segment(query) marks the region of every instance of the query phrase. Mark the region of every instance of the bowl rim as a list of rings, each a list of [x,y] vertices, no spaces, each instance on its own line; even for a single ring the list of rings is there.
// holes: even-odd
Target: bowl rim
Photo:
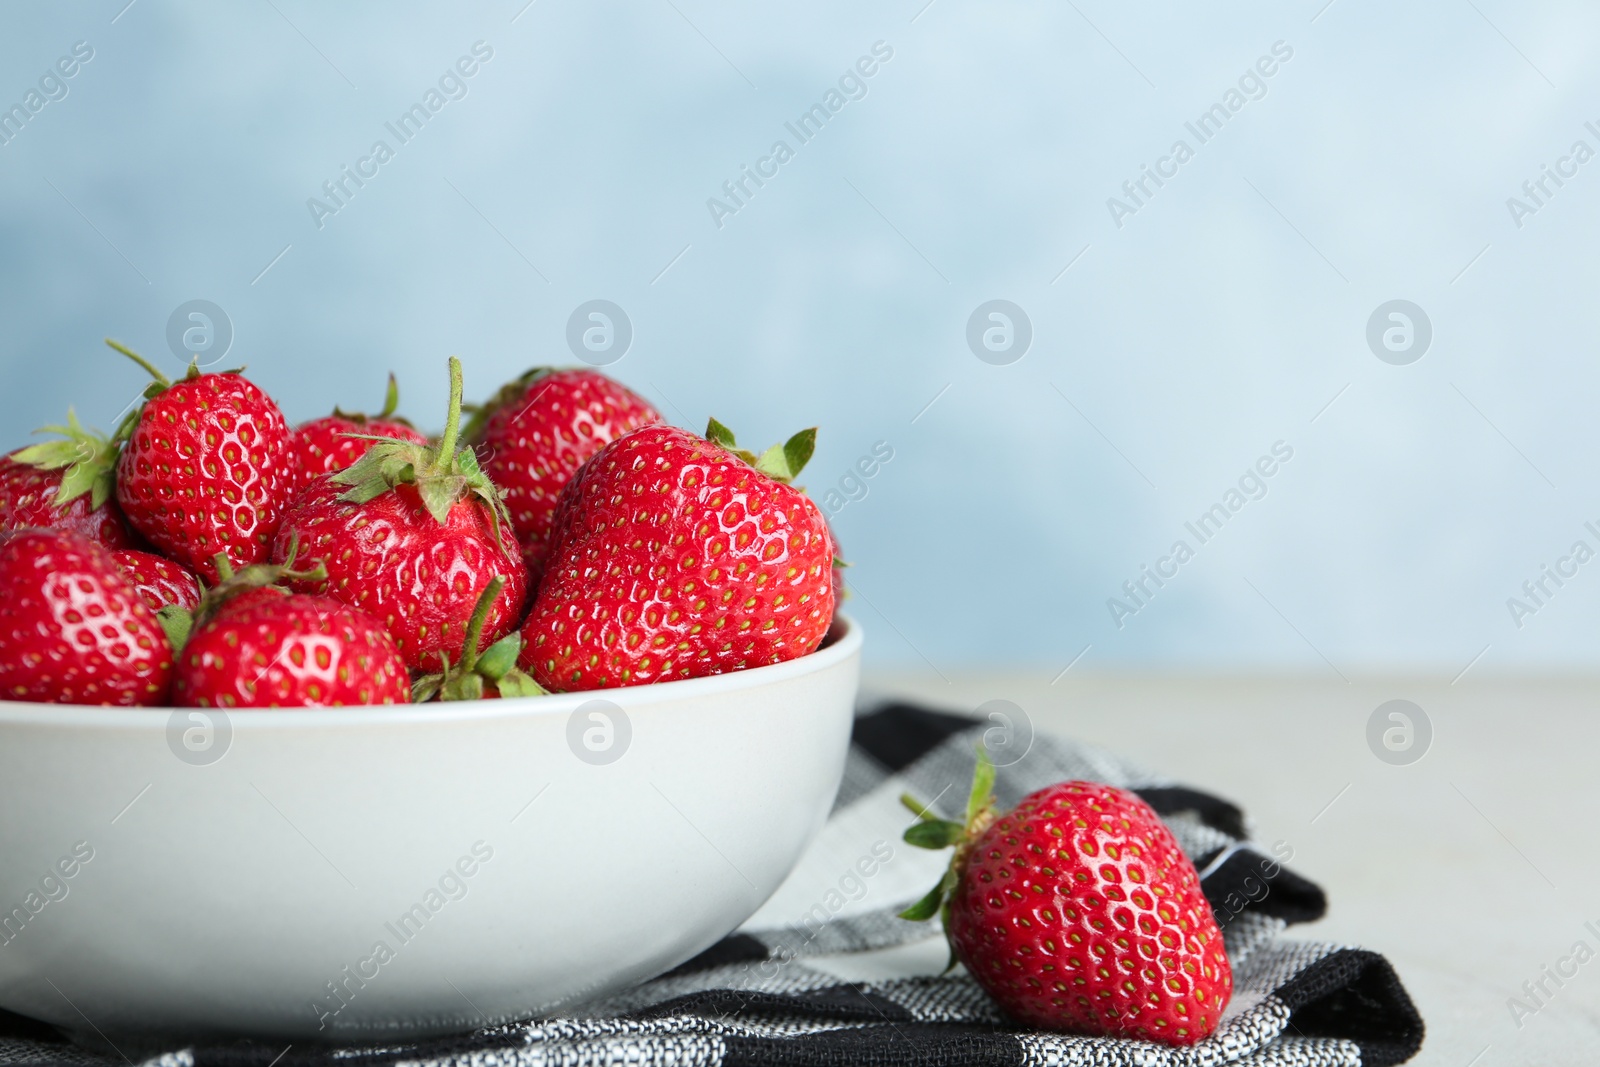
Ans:
[[[603,699],[629,712],[662,704],[755,689],[826,671],[855,658],[864,643],[860,623],[840,611],[834,617],[835,638],[825,646],[793,660],[714,675],[640,685],[526,697],[418,704],[348,706],[321,708],[236,708],[88,706],[0,700],[0,726],[113,727],[165,728],[175,714],[222,714],[233,728],[261,729],[323,727],[344,728],[355,725],[396,725],[444,721],[467,722],[568,714],[592,700]]]

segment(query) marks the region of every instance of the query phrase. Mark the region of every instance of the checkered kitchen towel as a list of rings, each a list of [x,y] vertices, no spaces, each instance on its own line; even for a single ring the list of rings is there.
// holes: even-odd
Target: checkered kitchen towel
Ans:
[[[903,705],[887,705],[858,719],[846,774],[830,821],[791,879],[746,927],[665,976],[569,1015],[406,1044],[339,1048],[235,1043],[139,1052],[120,1041],[120,1055],[73,1045],[46,1026],[0,1012],[0,1064],[114,1066],[136,1059],[174,1066],[319,1067],[341,1062],[352,1067],[618,1064],[669,1067],[760,1065],[764,1067],[905,1067],[982,1065],[1088,1067],[1287,1067],[1401,1063],[1419,1050],[1424,1024],[1387,960],[1368,950],[1282,938],[1286,925],[1320,918],[1326,905],[1320,889],[1281,865],[1285,856],[1250,843],[1241,811],[1225,801],[1157,778],[1101,750],[1060,740],[1028,737],[1025,755],[998,746],[998,800],[1008,806],[1035,789],[1068,778],[1089,778],[1136,790],[1163,817],[1202,873],[1204,890],[1221,922],[1234,974],[1234,1000],[1215,1034],[1185,1050],[1132,1041],[1030,1032],[1009,1024],[965,973],[931,976],[944,961],[935,923],[912,924],[894,914],[935,880],[944,857],[909,849],[897,837],[908,819],[894,801],[904,790],[929,799],[948,817],[957,816],[973,771],[975,743],[991,724]],[[896,954],[915,953],[919,942],[927,949],[920,965],[895,967]],[[861,980],[866,962],[874,960],[878,977]]]

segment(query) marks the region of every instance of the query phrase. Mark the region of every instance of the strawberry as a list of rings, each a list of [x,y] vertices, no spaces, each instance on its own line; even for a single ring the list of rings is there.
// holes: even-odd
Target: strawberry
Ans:
[[[326,567],[327,579],[291,581],[296,591],[326,595],[371,614],[387,627],[413,670],[437,669],[442,654],[459,661],[474,605],[495,576],[505,579],[504,593],[488,614],[482,640],[492,644],[515,628],[526,600],[526,572],[496,488],[479,468],[471,448],[458,448],[461,396],[461,364],[451,356],[451,400],[445,431],[436,447],[398,440],[375,443],[356,464],[339,473],[315,478],[290,508],[273,546],[274,559],[283,560],[295,537]]]
[[[277,581],[318,576],[322,571],[295,572],[286,566],[254,566],[226,579],[206,595],[176,662],[172,692],[174,703],[188,707],[302,707],[409,703],[407,667],[392,639],[376,620],[338,601],[325,597],[292,593],[274,586]],[[228,570],[225,558],[218,567]]]
[[[237,372],[202,374],[193,363],[184,379],[174,382],[121,344],[107,343],[144,367],[156,381],[145,392],[146,403],[127,418],[113,439],[126,441],[117,468],[117,499],[130,524],[162,554],[192,569],[210,583],[220,580],[213,557],[221,551],[235,568],[265,560],[293,487],[289,429],[274,401]]]
[[[523,630],[522,666],[544,687],[563,692],[703,676],[788,660],[814,650],[827,633],[833,610],[832,569],[834,546],[821,511],[802,491],[787,484],[812,454],[816,430],[805,430],[759,457],[737,449],[732,433],[713,419],[705,439],[667,425],[649,425],[615,440],[591,458],[565,492],[558,508],[561,517],[542,587]]]
[[[1229,1000],[1233,981],[1221,934],[1194,867],[1159,817],[1134,793],[1094,782],[1068,781],[1028,794],[1009,812],[996,815],[991,792],[995,768],[981,747],[965,824],[940,819],[907,795],[903,800],[921,820],[905,833],[907,843],[928,848],[955,846],[955,855],[940,885],[901,915],[919,921],[941,912],[952,954],[1010,1017],[1031,1027],[1190,1045],[1213,1033]]]
[[[415,444],[427,444],[427,437],[405,420],[391,417],[398,406],[398,389],[394,375],[390,373],[384,407],[377,415],[347,414],[336,407],[331,415],[303,423],[294,430],[292,440],[295,492],[301,489],[318,475],[334,473],[353,465],[370,447],[372,436],[409,441]]]
[[[168,559],[154,554],[135,550],[116,550],[111,553],[119,570],[132,585],[152,611],[158,611],[164,607],[174,605],[191,612],[199,606],[201,591],[198,580],[192,572]]]
[[[512,632],[479,653],[481,632],[489,613],[505,585],[504,578],[495,577],[484,590],[468,623],[460,662],[452,667],[447,657],[441,652],[441,672],[419,677],[411,686],[411,700],[419,703],[435,699],[450,701],[543,695],[547,692],[516,666],[521,647],[520,634]]]
[[[30,446],[0,459],[0,531],[42,526],[74,531],[111,549],[129,547],[131,538],[113,496],[116,448],[104,435],[85,429],[69,408],[67,426],[45,426],[40,432],[58,433],[63,438]]]
[[[831,586],[833,592],[835,613],[841,608],[845,599],[848,595],[846,571],[850,564],[841,558],[838,538],[829,522],[827,526],[829,535],[833,542],[835,555],[832,563]]]
[[[152,705],[163,703],[172,671],[172,653],[162,628],[132,585],[120,573],[109,551],[85,536],[65,530],[30,529],[0,534],[0,596],[5,604],[5,624],[0,626],[0,695],[7,699],[75,704]]]
[[[619,383],[589,368],[558,369],[536,368],[505,386],[490,403],[476,413],[464,433],[477,450],[481,466],[501,491],[527,565],[530,589],[536,589],[543,572],[555,509],[563,487],[586,460],[611,441],[636,428],[663,420],[651,404]]]

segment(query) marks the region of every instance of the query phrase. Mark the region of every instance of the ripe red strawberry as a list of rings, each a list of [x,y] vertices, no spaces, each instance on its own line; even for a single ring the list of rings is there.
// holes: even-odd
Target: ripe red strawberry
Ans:
[[[840,548],[837,536],[829,522],[828,527],[829,535],[833,542],[835,553],[832,566],[831,585],[834,597],[834,608],[836,615],[842,606],[845,599],[848,595],[846,569],[851,565],[840,558]]]
[[[471,448],[457,448],[461,397],[461,362],[451,357],[451,406],[444,434],[436,447],[395,440],[376,443],[354,466],[336,474],[317,478],[303,491],[284,520],[273,547],[274,559],[283,560],[296,537],[309,557],[326,565],[327,579],[292,581],[296,591],[326,595],[367,612],[386,626],[414,671],[439,669],[441,652],[455,661],[461,657],[467,625],[480,596],[495,576],[505,579],[504,594],[489,613],[482,639],[491,644],[515,628],[526,599],[526,571],[495,487],[479,469]]]
[[[528,568],[530,589],[537,589],[547,556],[553,516],[562,489],[584,462],[611,441],[636,428],[663,420],[651,404],[619,383],[593,370],[536,368],[505,386],[469,423],[465,436],[476,448],[481,465],[501,491]]]
[[[289,428],[273,400],[238,373],[201,374],[193,364],[184,378],[174,383],[129,349],[107,342],[146,368],[154,379],[142,408],[131,414],[114,438],[126,440],[117,468],[117,499],[130,524],[159,551],[214,583],[220,578],[213,557],[221,551],[235,568],[265,560],[293,487]]]
[[[736,450],[733,435],[713,419],[706,439],[664,424],[647,426],[615,440],[592,458],[563,494],[560,525],[536,602],[523,629],[522,665],[548,690],[574,691],[702,676],[789,660],[814,650],[827,634],[833,610],[832,569],[834,546],[821,511],[802,491],[787,484],[812,454],[816,430],[804,431],[760,457]]]
[[[193,612],[199,605],[201,592],[198,580],[192,572],[168,559],[150,553],[134,550],[115,550],[112,555],[117,567],[153,612],[170,605]]]
[[[296,594],[270,586],[252,587],[254,583],[295,576],[285,567],[250,567],[209,594],[177,659],[172,691],[174,703],[189,707],[302,707],[409,703],[409,676],[399,650],[380,623],[363,613],[326,597]]]
[[[45,527],[75,531],[109,548],[126,548],[132,541],[113,496],[116,449],[104,435],[85,429],[69,408],[67,426],[48,426],[39,431],[60,434],[62,438],[30,446],[0,459],[0,530]]]
[[[909,797],[902,799],[922,820],[905,833],[906,842],[927,848],[957,847],[949,870],[935,890],[901,915],[919,921],[941,912],[952,953],[1006,1013],[1025,1026],[1189,1045],[1212,1033],[1231,997],[1232,977],[1221,934],[1194,867],[1158,816],[1135,793],[1096,783],[1072,780],[1039,790],[1023,798],[1011,812],[995,815],[990,793],[995,768],[981,749],[965,825],[940,819]]]
[[[0,598],[6,606],[0,628],[0,698],[72,704],[155,705],[164,701],[172,671],[172,655],[166,636],[149,608],[118,570],[109,550],[81,535],[63,530],[31,529],[0,534]]]
[[[334,473],[352,466],[374,442],[365,438],[375,436],[426,444],[428,438],[403,419],[391,418],[398,406],[398,390],[395,378],[390,374],[384,407],[377,415],[347,414],[337,408],[328,416],[303,423],[292,432],[292,448],[294,455],[294,491],[298,492],[317,475]]]
[[[512,632],[479,653],[481,634],[486,619],[505,586],[504,578],[495,577],[486,588],[475,607],[467,628],[461,660],[453,666],[445,656],[440,671],[417,678],[412,684],[411,699],[419,703],[435,699],[446,701],[506,698],[543,695],[547,692],[516,666],[521,647],[520,634]]]

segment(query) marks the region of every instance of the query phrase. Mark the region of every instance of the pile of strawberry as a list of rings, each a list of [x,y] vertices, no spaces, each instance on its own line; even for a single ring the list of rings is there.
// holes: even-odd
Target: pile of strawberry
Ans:
[[[691,678],[785,661],[816,650],[830,630],[837,596],[835,543],[819,508],[791,481],[814,450],[814,429],[755,456],[714,419],[704,437],[669,426],[646,400],[592,369],[533,370],[505,386],[463,426],[461,362],[450,358],[450,405],[443,433],[433,440],[393,415],[399,401],[392,375],[386,405],[376,416],[335,413],[291,428],[274,400],[238,372],[203,373],[194,365],[176,382],[124,346],[108,341],[151,374],[144,399],[108,437],[83,428],[72,414],[52,439],[0,458],[0,699],[82,704],[248,707],[357,705],[535,695]]]

